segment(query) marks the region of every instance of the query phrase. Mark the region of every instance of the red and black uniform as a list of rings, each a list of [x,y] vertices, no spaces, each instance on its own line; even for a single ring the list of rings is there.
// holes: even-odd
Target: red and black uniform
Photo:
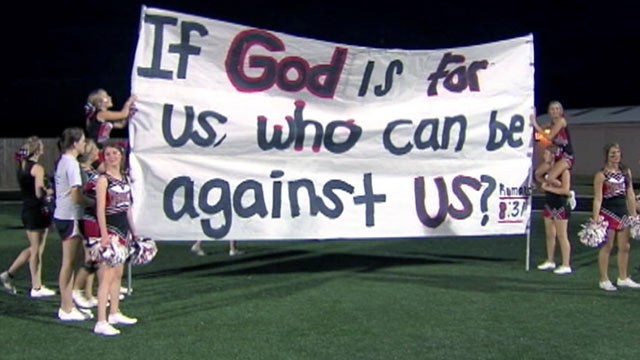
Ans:
[[[97,116],[100,110],[91,109],[93,110],[87,112],[86,124],[87,136],[88,138],[93,139],[100,148],[104,142],[110,138],[110,133],[113,128],[113,124],[108,121],[102,121],[98,120]]]
[[[552,219],[557,220],[567,220],[570,218],[571,210],[570,206],[568,203],[568,196],[564,195],[560,195],[547,191],[545,194],[545,203],[543,211],[543,217]]]
[[[83,228],[83,232],[85,239],[92,238],[100,238],[100,232],[96,216],[96,210],[95,206],[90,206],[85,208],[84,215],[82,220]],[[96,199],[96,184],[100,174],[96,169],[91,168],[87,170],[82,169],[83,185],[83,189],[85,196],[95,201]]]
[[[603,217],[608,223],[608,229],[613,230],[621,230],[626,228],[628,214],[627,201],[627,188],[631,185],[628,178],[620,171],[612,171],[602,170],[605,178],[602,187],[603,198],[599,215]]]
[[[109,121],[100,121],[97,117],[100,111],[91,105],[86,105],[85,107],[86,127],[87,137],[94,140],[99,149],[101,149],[106,141],[110,139],[111,133],[114,127],[113,123]],[[124,149],[127,156],[127,163],[128,161],[129,148],[128,141],[124,140],[122,141],[118,141],[118,144]],[[99,159],[97,162],[99,163],[104,161],[104,155],[101,150],[99,154]],[[129,118],[131,118],[137,111],[133,106],[130,110]]]
[[[105,173],[105,175],[108,181],[106,205],[106,216],[107,228],[110,235],[117,235],[123,245],[127,245],[131,234],[127,214],[132,202],[131,189],[128,178],[118,179],[110,175]]]
[[[558,147],[554,156],[555,161],[558,161],[562,159],[566,160],[569,164],[569,168],[570,170],[575,162],[574,152],[572,146],[570,134],[568,128],[564,127],[557,133],[553,140],[552,143]]]

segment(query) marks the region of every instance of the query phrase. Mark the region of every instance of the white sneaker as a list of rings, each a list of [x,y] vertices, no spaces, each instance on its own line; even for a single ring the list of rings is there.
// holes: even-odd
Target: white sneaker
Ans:
[[[132,325],[137,323],[138,319],[126,316],[120,312],[113,314],[109,314],[108,319],[109,324],[114,325],[118,324],[127,325]]]
[[[120,294],[124,295],[128,295],[133,292],[133,289],[130,290],[126,287],[120,287]]]
[[[611,282],[610,280],[605,280],[607,281],[603,281],[599,282],[599,286],[602,290],[609,291],[616,291],[617,289]]]
[[[536,267],[539,270],[552,270],[556,268],[556,264],[553,262],[546,261]]]
[[[39,298],[48,297],[56,295],[55,291],[46,287],[46,286],[42,285],[40,289],[36,289],[38,290],[32,288],[30,292],[30,296],[33,298]]]
[[[198,256],[206,256],[206,254],[199,245],[195,245],[191,247],[191,252]]]
[[[555,274],[564,275],[573,273],[571,267],[567,266],[560,266],[553,271]]]
[[[235,249],[237,250],[230,250],[229,252],[229,256],[235,256],[239,255],[244,254],[244,251],[242,251]]]
[[[107,322],[105,321],[100,321],[95,323],[94,329],[94,333],[100,335],[110,336],[114,336],[120,334],[120,330],[117,329]]]
[[[575,191],[571,190],[570,192],[570,196],[569,197],[568,202],[570,206],[571,210],[573,210],[576,208],[577,204],[576,195],[575,196]]]
[[[78,308],[79,311],[84,315],[87,320],[89,320],[94,318],[94,315],[90,309],[88,309]]]
[[[14,285],[12,284],[11,279],[7,271],[0,273],[0,282],[2,283],[4,290],[8,292],[9,294],[14,295],[18,292],[17,291]]]
[[[82,290],[73,290],[72,294],[72,298],[77,307],[84,308],[89,308],[93,307],[91,302],[84,296]]]
[[[640,284],[639,284],[634,281],[629,277],[627,277],[627,278],[623,280],[619,278],[617,279],[616,284],[619,287],[629,288],[638,289],[640,288]]]
[[[64,321],[83,321],[88,319],[86,315],[78,310],[78,309],[74,307],[70,312],[66,312],[62,309],[60,307],[58,311],[58,316],[59,320]]]

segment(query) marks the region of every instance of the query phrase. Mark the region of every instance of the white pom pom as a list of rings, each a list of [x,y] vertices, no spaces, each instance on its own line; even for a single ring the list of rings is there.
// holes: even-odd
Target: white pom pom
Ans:
[[[628,219],[630,230],[630,235],[633,239],[638,240],[640,240],[640,215],[635,215],[637,216],[630,216]]]
[[[579,238],[580,242],[587,246],[592,247],[597,247],[601,244],[607,240],[607,230],[608,222],[601,217],[596,221],[590,219],[584,224],[581,225],[582,229],[578,233]]]
[[[98,237],[90,237],[85,240],[85,246],[89,251],[90,261],[92,262],[96,262],[96,263],[101,261],[100,250],[100,243],[101,239]]]
[[[150,238],[146,238],[138,237],[132,242],[131,247],[131,261],[130,259],[132,265],[144,265],[149,263],[153,260],[157,253],[158,249],[155,241]]]
[[[91,260],[97,262],[104,263],[111,266],[116,266],[125,262],[129,255],[129,251],[128,248],[120,243],[118,236],[114,235],[110,235],[110,244],[103,248],[100,243],[100,238],[89,238],[87,241]]]

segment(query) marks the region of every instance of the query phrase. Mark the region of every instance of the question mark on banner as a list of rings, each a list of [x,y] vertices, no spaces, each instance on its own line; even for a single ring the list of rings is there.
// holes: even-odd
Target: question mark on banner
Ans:
[[[488,197],[492,194],[496,187],[496,183],[494,178],[488,175],[481,175],[481,183],[487,183],[488,185],[482,194],[481,199],[481,210],[484,214],[481,223],[482,227],[486,225],[490,217],[485,213],[488,211],[488,204],[487,206]]]

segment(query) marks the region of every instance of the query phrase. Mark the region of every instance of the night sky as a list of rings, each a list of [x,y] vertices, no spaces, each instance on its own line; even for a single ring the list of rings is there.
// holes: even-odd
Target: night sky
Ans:
[[[377,6],[372,2],[326,1],[303,0],[295,5],[273,1],[134,1],[115,0],[111,1],[88,1],[72,6],[57,1],[38,6],[30,2],[15,5],[14,11],[5,10],[2,24],[4,69],[2,105],[5,113],[3,137],[25,137],[33,134],[55,138],[66,126],[84,126],[83,108],[88,92],[98,87],[106,88],[113,96],[116,109],[120,107],[130,92],[130,80],[142,4],[299,36],[339,43],[373,47],[413,49],[433,49],[482,44],[534,33],[535,62],[536,106],[544,110],[550,100],[559,99],[566,108],[580,108],[640,105],[637,87],[640,79],[638,58],[633,53],[640,43],[640,31],[637,26],[637,12],[625,7],[605,8],[617,2],[599,2],[597,6],[588,6],[576,1],[526,3],[514,1],[502,4],[474,1],[389,1]]]

